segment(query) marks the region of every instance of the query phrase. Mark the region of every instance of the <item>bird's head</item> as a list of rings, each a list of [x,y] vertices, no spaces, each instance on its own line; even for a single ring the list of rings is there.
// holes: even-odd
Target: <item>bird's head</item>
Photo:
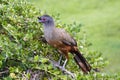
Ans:
[[[54,24],[54,21],[52,17],[48,15],[45,15],[38,17],[38,22],[43,23],[45,25],[46,25]]]

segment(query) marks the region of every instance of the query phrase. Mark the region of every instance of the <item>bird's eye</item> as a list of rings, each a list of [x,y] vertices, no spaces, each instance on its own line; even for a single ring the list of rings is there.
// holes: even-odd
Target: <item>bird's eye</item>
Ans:
[[[44,22],[46,19],[47,18],[43,18]]]

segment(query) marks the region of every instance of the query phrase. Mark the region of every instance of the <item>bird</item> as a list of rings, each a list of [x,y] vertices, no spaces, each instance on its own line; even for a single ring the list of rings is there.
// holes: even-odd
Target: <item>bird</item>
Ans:
[[[65,59],[64,63],[62,67],[64,68],[65,67],[68,60],[69,60],[69,56],[68,53],[72,53],[74,57],[74,59],[77,64],[82,71],[83,73],[88,74],[91,70],[91,66],[87,61],[83,55],[82,55],[77,46],[77,43],[75,39],[67,32],[62,28],[58,28],[56,27],[54,19],[49,15],[45,14],[43,15],[36,18],[38,18],[38,22],[43,24],[43,31],[45,39],[49,45],[50,45],[59,50],[62,55],[65,56],[66,60]]]

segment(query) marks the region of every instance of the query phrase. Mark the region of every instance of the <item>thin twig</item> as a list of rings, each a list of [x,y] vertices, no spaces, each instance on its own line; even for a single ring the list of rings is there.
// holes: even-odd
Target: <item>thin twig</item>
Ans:
[[[9,70],[5,70],[5,71],[0,72],[0,75],[4,74],[9,72]]]

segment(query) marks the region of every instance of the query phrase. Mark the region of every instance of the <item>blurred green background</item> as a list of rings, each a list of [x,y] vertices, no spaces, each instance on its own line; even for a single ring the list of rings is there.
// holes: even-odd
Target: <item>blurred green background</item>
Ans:
[[[54,14],[60,13],[60,17],[63,24],[65,23],[68,24],[75,22],[83,24],[82,31],[85,31],[87,36],[88,41],[92,43],[92,46],[89,48],[92,50],[99,51],[103,53],[103,57],[107,58],[108,59],[110,63],[109,64],[105,69],[105,71],[109,73],[120,72],[120,0],[27,0],[34,5],[39,9],[42,11],[46,11],[47,13]]]

